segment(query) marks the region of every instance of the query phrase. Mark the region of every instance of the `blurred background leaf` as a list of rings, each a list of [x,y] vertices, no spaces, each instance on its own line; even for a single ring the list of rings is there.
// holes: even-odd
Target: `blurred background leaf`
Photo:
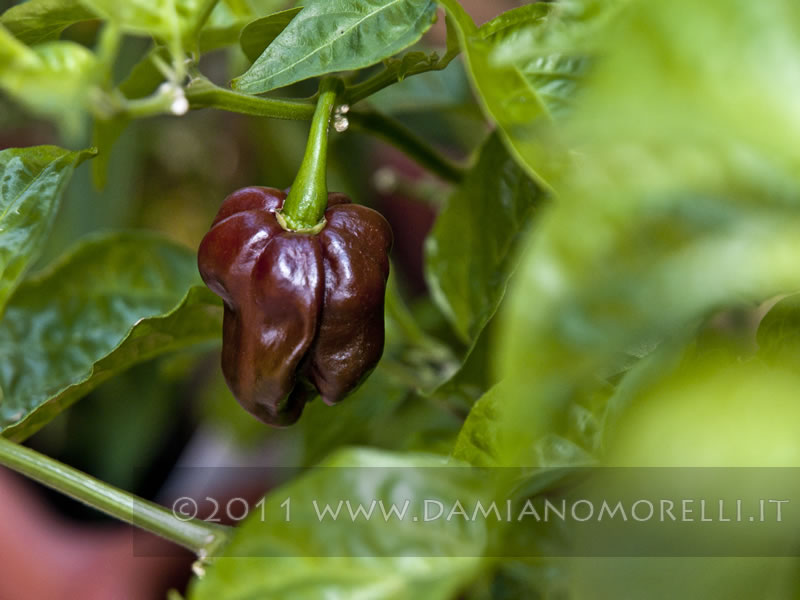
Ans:
[[[506,400],[514,416],[505,424],[528,423],[528,435],[553,430],[563,420],[566,407],[597,389],[596,374],[609,370],[619,354],[651,340],[689,334],[712,311],[726,305],[757,301],[800,287],[794,260],[799,230],[793,181],[796,150],[790,143],[779,150],[779,141],[797,126],[797,109],[787,104],[783,74],[799,55],[785,46],[793,38],[779,34],[798,25],[789,2],[743,9],[725,31],[716,26],[728,11],[727,3],[709,2],[692,21],[691,35],[673,12],[648,3],[634,3],[614,21],[613,33],[598,39],[604,55],[564,127],[573,147],[581,147],[581,161],[565,174],[559,187],[565,190],[534,235],[513,290],[497,365],[517,383]],[[724,86],[725,100],[714,101],[708,85],[719,91],[726,68],[739,71],[736,87]],[[731,52],[708,52],[704,30],[719,38],[714,48],[731,48]],[[771,89],[763,84],[766,71],[781,75]],[[754,87],[770,98],[754,103]]]
[[[35,114],[55,119],[69,137],[73,138],[79,135],[90,86],[100,75],[95,55],[83,46],[71,41],[49,41],[29,49],[0,25],[0,89],[21,102]]]
[[[22,42],[31,45],[58,39],[64,29],[76,23],[97,18],[96,14],[75,0],[29,0],[23,3],[10,7],[0,18],[0,23]]]
[[[476,163],[460,186],[449,198],[426,242],[426,277],[434,299],[453,325],[464,343],[470,348],[503,299],[507,281],[513,271],[519,240],[531,227],[534,213],[544,199],[544,193],[509,157],[497,135],[492,135],[483,145]]]

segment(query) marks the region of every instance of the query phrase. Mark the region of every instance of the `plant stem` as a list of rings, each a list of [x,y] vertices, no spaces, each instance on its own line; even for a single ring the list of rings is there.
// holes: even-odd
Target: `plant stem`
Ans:
[[[308,120],[312,118],[315,108],[314,104],[306,101],[270,99],[243,94],[219,87],[204,78],[194,78],[185,89],[186,96],[190,103],[191,108],[214,108],[231,112],[255,116],[292,120]]]
[[[164,114],[169,114],[172,101],[170,97],[160,91],[158,91],[148,96],[130,100],[125,100],[122,114],[128,118],[144,118]]]
[[[319,231],[320,225],[324,226],[324,214],[327,207],[327,166],[328,134],[331,116],[336,105],[338,95],[342,89],[342,81],[337,78],[324,78],[320,85],[318,101],[312,122],[304,157],[290,191],[278,216],[278,220],[284,228],[294,231],[307,232]]]
[[[192,551],[202,557],[210,556],[228,540],[228,528],[196,519],[185,521],[176,518],[172,511],[108,484],[35,451],[10,441],[0,435],[0,463],[40,483],[120,520],[160,536]]]
[[[95,52],[99,68],[99,72],[102,72],[105,80],[105,84],[111,86],[113,65],[118,53],[121,40],[121,35],[118,26],[112,22],[108,22],[103,27],[99,34]]]
[[[400,123],[395,120],[376,112],[353,112],[348,115],[350,124],[383,140],[392,145],[406,154],[422,166],[435,173],[445,180],[455,183],[461,182],[465,174],[464,168],[459,165],[430,146],[427,142]]]

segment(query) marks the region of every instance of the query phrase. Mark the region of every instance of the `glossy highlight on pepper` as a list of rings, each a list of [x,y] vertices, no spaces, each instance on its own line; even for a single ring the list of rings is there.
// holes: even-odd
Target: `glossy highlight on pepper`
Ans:
[[[384,295],[389,272],[388,253],[392,244],[392,231],[386,220],[374,210],[353,203],[343,194],[329,193],[324,228],[314,235],[283,230],[276,217],[287,195],[281,190],[264,187],[247,187],[234,192],[224,202],[198,250],[198,266],[203,280],[224,302],[222,369],[228,385],[241,405],[260,420],[271,425],[284,426],[297,422],[305,404],[317,391],[325,403],[334,405],[355,389],[374,368],[382,355],[384,340]]]

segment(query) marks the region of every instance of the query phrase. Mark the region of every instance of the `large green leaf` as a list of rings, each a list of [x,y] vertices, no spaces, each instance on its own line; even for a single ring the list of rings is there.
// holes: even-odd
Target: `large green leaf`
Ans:
[[[716,0],[703,3],[687,22],[678,17],[677,5],[652,5],[641,2],[630,3],[600,47],[592,79],[565,130],[572,145],[579,144],[595,169],[580,168],[591,180],[584,184],[595,185],[604,179],[595,177],[603,169],[613,178],[623,178],[627,185],[654,195],[682,183],[697,188],[712,188],[736,180],[749,187],[748,194],[772,185],[776,195],[793,194],[796,188],[800,149],[792,142],[800,130],[800,115],[792,99],[800,90],[800,83],[794,75],[800,67],[800,6],[788,0],[752,5],[742,0],[731,3]],[[681,7],[693,10],[694,4],[682,1]],[[731,82],[727,74],[735,70],[738,74]],[[707,51],[711,43],[717,51]],[[613,184],[603,181],[604,189]]]
[[[486,540],[485,524],[479,520],[458,525],[445,519],[414,522],[410,516],[418,514],[425,499],[439,499],[445,503],[457,498],[466,503],[480,497],[481,479],[469,469],[447,465],[442,456],[418,454],[395,454],[363,449],[342,450],[309,473],[266,496],[263,520],[259,508],[237,529],[231,543],[209,567],[205,576],[193,583],[188,597],[194,600],[241,600],[255,598],[307,599],[311,598],[391,600],[449,600],[468,582],[479,575]],[[368,508],[375,500],[384,502],[386,511],[392,502],[400,509],[407,499],[411,503],[404,519],[378,517],[356,520],[342,518],[321,522],[314,511],[313,502],[335,504],[341,499],[350,501],[353,509],[358,502]],[[285,498],[291,498],[290,521],[285,521]]]
[[[54,118],[64,127],[68,134],[77,135],[80,130],[82,116],[91,84],[98,75],[97,61],[94,55],[82,45],[68,41],[51,41],[29,48],[11,35],[4,27],[0,26],[0,88],[36,114]]]
[[[221,307],[215,296],[199,284],[194,253],[160,237],[142,232],[114,234],[88,239],[49,270],[24,282],[12,297],[0,326],[0,422],[4,436],[23,439],[41,427],[62,410],[103,381],[135,363],[193,344],[218,338],[221,327]]]
[[[512,379],[503,426],[523,439],[535,439],[558,428],[573,402],[597,389],[599,373],[606,372],[622,351],[656,340],[688,335],[714,309],[800,289],[796,257],[800,251],[800,204],[798,200],[800,153],[794,140],[800,133],[800,115],[792,99],[799,80],[790,74],[800,70],[800,7],[789,0],[766,4],[715,2],[681,3],[634,2],[602,43],[592,77],[563,130],[581,151],[580,162],[561,179],[562,198],[542,222],[521,265],[510,300],[497,359],[501,372]],[[724,74],[737,71],[733,84]]]
[[[529,230],[535,208],[543,201],[544,193],[509,156],[498,136],[494,133],[482,147],[478,160],[464,181],[450,197],[426,242],[426,277],[434,298],[441,309],[448,317],[464,342],[471,345],[495,312],[504,294],[508,280],[514,268],[519,237]]]
[[[551,431],[559,431],[570,407],[598,389],[597,373],[605,371],[617,361],[620,352],[655,339],[687,334],[699,319],[718,306],[763,298],[787,290],[800,289],[800,278],[794,258],[800,250],[800,216],[794,210],[742,210],[693,197],[667,208],[644,204],[627,218],[568,200],[571,209],[559,207],[545,222],[519,270],[520,276],[512,290],[497,363],[513,383],[505,395],[500,427],[520,450]],[[507,460],[521,460],[522,453],[506,455]]]
[[[247,72],[232,82],[234,89],[251,94],[259,94],[302,80],[332,72],[359,69],[372,65],[401,51],[416,42],[431,25],[435,16],[436,4],[433,0],[309,0],[301,11],[256,61]]]
[[[96,18],[95,14],[84,6],[77,0],[30,0],[9,8],[0,18],[0,23],[4,26],[20,40],[31,45],[58,39],[62,31],[67,27],[75,23]]]
[[[539,172],[539,165],[531,165],[525,158],[526,145],[533,143],[542,133],[542,122],[549,118],[546,106],[526,77],[513,65],[499,68],[492,63],[491,56],[496,43],[504,28],[498,25],[487,24],[483,33],[477,28],[470,17],[456,1],[443,2],[452,18],[452,22],[457,31],[470,76],[484,110],[491,119],[499,125],[504,139],[513,155],[539,181],[546,184],[546,178]],[[546,4],[537,4],[516,10],[526,11],[531,21],[542,18],[552,5]],[[518,19],[508,19],[508,28],[518,25]],[[506,19],[502,15],[498,20]]]
[[[486,115],[498,125],[503,139],[512,155],[529,174],[545,186],[552,186],[554,177],[565,167],[569,157],[554,125],[570,108],[579,85],[585,75],[588,58],[584,45],[576,42],[585,32],[573,23],[572,14],[567,3],[534,3],[504,13],[479,28],[455,0],[443,1],[456,28],[465,57],[469,74]],[[579,10],[582,19],[576,19],[581,25],[587,20],[599,20],[592,12]],[[610,12],[610,7],[600,13]]]
[[[30,148],[10,149],[0,151],[0,233],[0,316],[9,297],[17,286],[27,267],[38,255],[55,218],[63,193],[76,166],[94,154],[92,150],[72,152],[53,146],[39,146]]]

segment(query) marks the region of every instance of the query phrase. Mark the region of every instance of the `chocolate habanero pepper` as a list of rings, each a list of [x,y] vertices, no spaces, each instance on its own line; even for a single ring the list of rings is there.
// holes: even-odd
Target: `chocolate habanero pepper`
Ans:
[[[198,252],[198,267],[207,286],[224,300],[222,367],[227,383],[242,406],[260,420],[273,425],[293,424],[316,389],[326,404],[335,404],[356,388],[378,363],[384,346],[384,298],[389,269],[388,253],[392,243],[391,227],[378,212],[352,203],[344,194],[327,193],[326,172],[327,137],[329,121],[341,82],[328,78],[320,84],[320,93],[303,162],[289,194],[268,187],[249,187],[234,192],[223,203]]]
[[[278,189],[251,186],[235,192],[225,200],[211,228],[200,245],[198,261],[201,274],[208,287],[224,300],[222,369],[229,386],[240,403],[257,418],[274,425],[286,425],[296,422],[311,391],[306,384],[311,383],[325,402],[332,405],[354,390],[380,359],[384,342],[384,294],[389,271],[388,253],[393,237],[387,221],[376,211],[354,204],[343,194],[329,194],[325,214],[325,226],[317,233],[303,233],[284,230],[275,216],[283,206],[286,195]]]

